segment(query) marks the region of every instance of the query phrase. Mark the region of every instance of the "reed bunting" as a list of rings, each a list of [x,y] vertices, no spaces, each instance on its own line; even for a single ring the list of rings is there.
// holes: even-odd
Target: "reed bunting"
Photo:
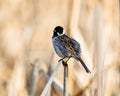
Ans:
[[[86,71],[88,73],[92,73],[90,71],[85,64],[81,58],[80,55],[81,52],[80,45],[76,40],[66,35],[63,27],[59,26],[58,26],[54,28],[53,32],[52,41],[54,48],[54,49],[58,56],[62,58],[63,61],[64,58],[68,58],[68,60],[72,57],[79,61],[80,61],[80,62]]]

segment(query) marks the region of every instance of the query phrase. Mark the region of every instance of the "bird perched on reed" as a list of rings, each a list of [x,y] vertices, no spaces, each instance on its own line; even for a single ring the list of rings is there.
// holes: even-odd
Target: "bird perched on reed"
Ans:
[[[68,58],[68,60],[72,57],[76,59],[77,61],[81,61],[80,62],[86,71],[87,73],[91,73],[89,69],[87,67],[83,61],[80,56],[81,52],[80,44],[74,39],[66,35],[63,27],[59,26],[56,26],[53,31],[52,41],[54,48],[54,49],[58,56],[62,58],[62,59],[67,58]]]

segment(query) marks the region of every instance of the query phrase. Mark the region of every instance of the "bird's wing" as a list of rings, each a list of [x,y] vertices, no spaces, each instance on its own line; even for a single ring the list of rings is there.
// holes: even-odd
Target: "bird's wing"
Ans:
[[[80,53],[80,45],[79,44],[76,40],[72,38],[67,36],[68,35],[62,35],[64,36],[60,36],[59,39],[60,39],[62,44],[66,47],[69,52],[75,56],[78,56]]]

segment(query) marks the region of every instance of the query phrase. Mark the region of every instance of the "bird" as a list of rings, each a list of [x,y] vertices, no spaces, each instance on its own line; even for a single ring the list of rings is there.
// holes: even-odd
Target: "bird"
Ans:
[[[78,61],[80,61],[80,62],[84,68],[87,73],[92,73],[90,71],[84,62],[81,58],[80,56],[81,54],[81,50],[80,45],[76,40],[69,36],[65,34],[65,31],[63,27],[61,26],[56,26],[53,30],[52,42],[53,44],[54,49],[57,55],[63,59],[59,59],[62,60],[65,58],[68,58],[68,61],[71,57]]]

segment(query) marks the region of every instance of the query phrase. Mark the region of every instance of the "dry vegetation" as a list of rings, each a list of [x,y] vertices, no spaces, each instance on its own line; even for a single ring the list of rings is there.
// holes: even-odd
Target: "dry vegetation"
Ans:
[[[67,34],[71,36],[80,42],[82,51],[82,57],[91,71],[91,74],[86,74],[84,70],[81,68],[80,64],[72,59],[68,62],[69,64],[69,91],[70,95],[75,96],[120,96],[120,29],[119,20],[120,14],[120,1],[118,0],[57,0],[0,0],[0,96],[39,96],[56,65],[59,59],[53,50],[51,39],[53,32],[52,33],[53,28],[57,25],[62,25],[66,30]],[[63,67],[61,67],[50,89],[47,94],[47,96],[62,96],[63,76]]]

